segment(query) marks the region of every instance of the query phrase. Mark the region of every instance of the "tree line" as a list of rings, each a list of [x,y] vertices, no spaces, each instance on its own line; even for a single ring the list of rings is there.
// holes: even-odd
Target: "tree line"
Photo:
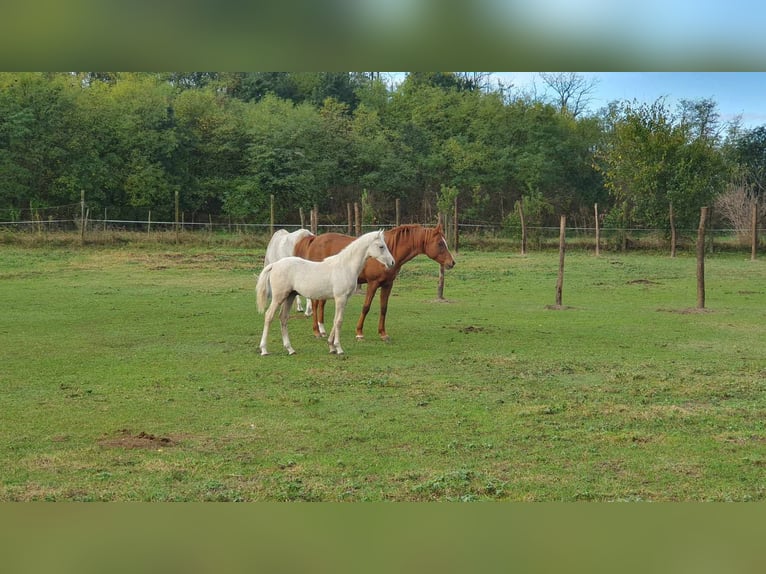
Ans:
[[[181,209],[191,217],[226,217],[241,221],[268,221],[273,195],[277,222],[297,223],[299,208],[307,212],[315,206],[329,218],[344,222],[348,203],[364,201],[368,223],[392,221],[393,205],[398,198],[403,220],[433,223],[437,211],[457,197],[461,223],[516,225],[518,201],[522,200],[528,223],[554,226],[560,214],[584,223],[591,220],[595,202],[607,225],[668,229],[671,204],[678,227],[694,228],[700,208],[738,193],[744,203],[762,202],[766,157],[766,126],[745,130],[737,123],[723,124],[713,100],[682,101],[672,110],[662,98],[650,103],[618,100],[597,111],[586,108],[591,86],[578,74],[540,74],[555,96],[539,96],[496,81],[484,73],[407,73],[399,83],[378,72],[136,73],[62,73],[0,73],[0,220],[10,220],[26,210],[79,202],[83,190],[93,211],[108,209],[111,217],[131,218],[152,208],[156,218],[172,218],[175,193],[179,192]]]

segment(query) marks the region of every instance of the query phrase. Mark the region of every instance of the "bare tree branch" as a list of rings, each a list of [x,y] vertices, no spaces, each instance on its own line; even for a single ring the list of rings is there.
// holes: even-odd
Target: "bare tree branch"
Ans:
[[[560,72],[556,73],[542,72],[538,75],[545,84],[557,94],[556,103],[562,113],[568,113],[574,118],[584,112],[591,100],[599,80],[595,78],[588,79],[584,75],[573,72]]]

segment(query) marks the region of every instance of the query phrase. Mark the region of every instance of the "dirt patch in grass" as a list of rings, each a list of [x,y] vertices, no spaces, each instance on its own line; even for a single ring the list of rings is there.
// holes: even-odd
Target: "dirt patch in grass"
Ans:
[[[705,308],[694,308],[672,309],[668,309],[660,308],[656,311],[661,312],[673,313],[685,315],[688,314],[701,314],[712,313],[713,311],[709,309]]]
[[[641,278],[643,279],[638,279],[627,281],[627,284],[632,285],[638,284],[641,285],[657,285],[660,283],[647,279],[645,279]]]
[[[463,333],[477,333],[484,332],[486,328],[477,326],[470,325],[466,327],[465,327],[458,329]]]
[[[176,446],[178,441],[168,437],[162,437],[142,431],[136,434],[127,429],[121,429],[116,437],[107,437],[97,442],[101,447],[112,448],[137,449],[153,449]]]

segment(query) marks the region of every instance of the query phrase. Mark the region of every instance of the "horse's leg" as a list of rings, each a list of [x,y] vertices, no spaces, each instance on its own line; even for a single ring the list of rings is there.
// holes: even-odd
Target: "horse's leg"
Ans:
[[[312,299],[311,301],[312,307],[314,311],[312,318],[312,327],[315,338],[320,338],[319,321],[320,323],[320,315],[323,315],[323,307],[321,310],[321,301]]]
[[[289,356],[295,354],[295,350],[292,348],[288,333],[287,324],[294,299],[296,298],[296,294],[293,291],[284,301],[280,315],[281,330],[283,345],[288,352]]]
[[[364,339],[363,329],[366,317],[371,307],[372,302],[379,285],[377,282],[368,282],[365,299],[359,319],[356,326],[356,340],[359,341]]]
[[[311,300],[307,298],[305,302],[305,313],[304,313],[307,317],[312,315],[312,302]]]
[[[296,306],[296,311],[300,313],[304,311],[303,305],[301,303],[301,298],[300,296],[296,296],[295,300]]]
[[[340,330],[342,325],[345,306],[348,298],[347,296],[340,296],[335,298],[335,310],[332,328],[328,338],[329,348],[329,353],[335,353],[339,355],[343,354],[344,352],[340,344]]]
[[[270,305],[267,309],[265,313],[263,334],[259,346],[261,351],[261,355],[269,355],[266,344],[270,325],[276,312],[277,307],[279,306],[279,302],[277,298],[273,297]]]
[[[379,334],[382,340],[386,342],[390,342],[390,337],[386,334],[385,323],[388,302],[393,285],[393,283],[385,283],[381,285],[380,304],[380,313],[378,329]]]
[[[327,335],[324,323],[324,313],[326,301],[324,300],[312,300],[314,311],[314,321],[313,319],[315,337],[326,337]]]

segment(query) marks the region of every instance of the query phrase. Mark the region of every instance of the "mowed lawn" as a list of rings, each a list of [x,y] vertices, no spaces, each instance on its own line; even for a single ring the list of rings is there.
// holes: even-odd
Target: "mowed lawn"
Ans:
[[[746,254],[717,254],[707,257],[707,313],[696,312],[695,259],[688,255],[568,253],[563,293],[566,310],[553,310],[558,253],[459,252],[457,266],[446,273],[445,302],[435,301],[439,267],[423,255],[404,266],[389,304],[387,328],[392,340],[387,344],[377,338],[377,296],[365,327],[366,341],[354,342],[354,327],[363,298],[351,298],[341,336],[346,356],[329,355],[326,343],[313,338],[309,319],[294,312],[288,326],[297,355],[288,357],[280,342],[278,321],[272,327],[267,358],[257,354],[264,317],[256,312],[254,287],[264,251],[233,247],[149,246],[38,248],[3,245],[0,254],[0,500],[279,501],[479,500],[566,501],[765,500],[766,484],[766,260],[750,261]]]

